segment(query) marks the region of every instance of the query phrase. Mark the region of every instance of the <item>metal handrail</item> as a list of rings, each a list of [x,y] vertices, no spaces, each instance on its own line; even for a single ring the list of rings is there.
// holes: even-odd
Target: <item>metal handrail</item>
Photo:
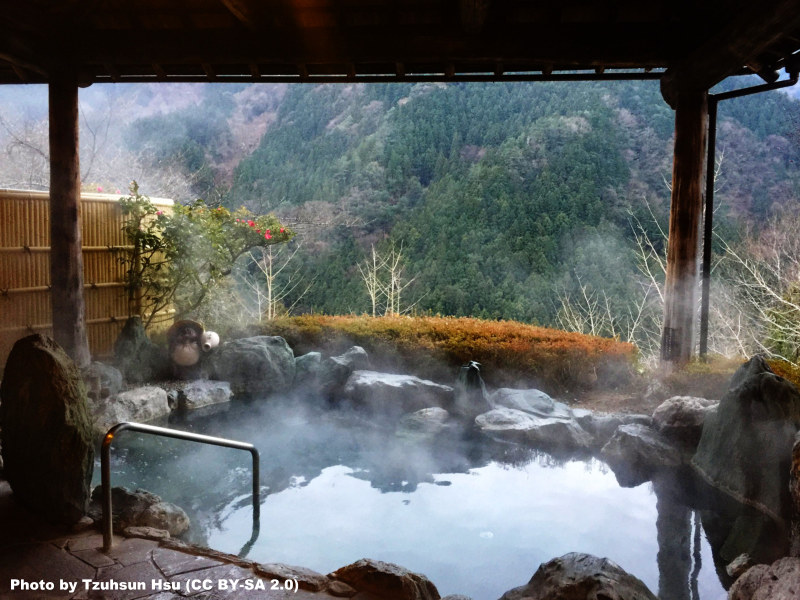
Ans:
[[[260,517],[260,503],[259,499],[260,483],[260,462],[258,450],[252,444],[194,433],[131,422],[124,422],[111,427],[104,437],[101,448],[101,481],[103,497],[102,509],[103,513],[103,551],[109,551],[113,544],[113,525],[111,485],[110,452],[110,446],[116,435],[123,431],[128,430],[160,436],[249,451],[252,455],[253,483],[253,512],[254,532],[258,532]]]

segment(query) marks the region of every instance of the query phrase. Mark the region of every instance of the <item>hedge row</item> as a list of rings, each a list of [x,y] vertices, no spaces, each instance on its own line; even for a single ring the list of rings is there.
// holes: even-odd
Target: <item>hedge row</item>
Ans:
[[[630,380],[637,353],[635,346],[614,340],[534,326],[512,321],[490,321],[471,318],[334,316],[311,315],[278,319],[263,327],[261,333],[283,336],[298,355],[314,350],[335,354],[354,344],[362,346],[369,352],[375,368],[409,372],[442,382],[455,380],[459,366],[471,360],[481,362],[484,378],[490,386],[536,386],[553,394],[592,388],[611,389]]]

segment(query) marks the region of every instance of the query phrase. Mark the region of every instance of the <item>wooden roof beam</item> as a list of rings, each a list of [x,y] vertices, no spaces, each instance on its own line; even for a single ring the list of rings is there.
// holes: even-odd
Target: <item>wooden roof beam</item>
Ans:
[[[476,34],[483,30],[489,14],[491,0],[460,0],[459,5],[459,15],[464,32],[471,34]]]
[[[732,22],[719,33],[697,48],[675,66],[668,69],[660,81],[663,98],[674,108],[678,97],[683,91],[696,92],[708,90],[728,76],[738,71],[745,65],[758,60],[758,56],[783,36],[781,32],[800,28],[800,0],[770,0],[757,3],[748,3]]]
[[[30,79],[26,70],[12,63],[11,67],[14,72],[19,79],[23,83],[29,83]]]
[[[16,68],[35,73],[45,77],[49,76],[49,70],[46,65],[46,61],[38,54],[30,50],[28,45],[20,42],[18,37],[4,28],[0,28],[0,60],[4,61]]]
[[[256,30],[260,28],[261,24],[261,20],[253,9],[250,3],[245,0],[221,0],[221,2],[235,18],[239,21],[246,27],[251,30]]]
[[[167,74],[165,70],[161,64],[157,63],[152,63],[152,67],[155,74],[158,80],[163,81],[167,80]]]

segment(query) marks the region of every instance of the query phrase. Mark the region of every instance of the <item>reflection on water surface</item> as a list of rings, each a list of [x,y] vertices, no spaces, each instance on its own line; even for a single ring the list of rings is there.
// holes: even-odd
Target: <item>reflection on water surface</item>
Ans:
[[[665,600],[718,600],[726,597],[717,577],[705,536],[690,535],[678,547],[656,529],[671,530],[671,518],[679,520],[675,531],[694,525],[694,514],[660,493],[662,518],[658,521],[656,487],[649,483],[632,489],[619,487],[613,474],[600,461],[561,461],[457,434],[433,443],[402,438],[355,415],[275,402],[267,404],[236,404],[194,415],[169,426],[252,442],[261,450],[263,496],[260,533],[246,557],[261,562],[280,562],[304,566],[325,573],[365,557],[392,562],[428,576],[443,595],[461,593],[478,600],[494,600],[509,589],[526,583],[541,562],[574,551],[608,557],[642,580]],[[252,527],[249,457],[246,453],[129,433],[114,443],[113,485],[144,487],[185,508],[192,519],[192,541],[237,554],[250,538]]]

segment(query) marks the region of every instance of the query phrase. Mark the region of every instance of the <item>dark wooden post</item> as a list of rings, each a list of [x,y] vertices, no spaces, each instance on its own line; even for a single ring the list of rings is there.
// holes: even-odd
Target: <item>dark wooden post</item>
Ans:
[[[708,110],[707,105],[707,92],[685,91],[678,94],[676,105],[674,155],[665,294],[664,322],[662,335],[661,360],[673,362],[684,362],[690,360],[693,350],[693,333],[696,310],[695,304],[697,280],[699,228],[702,214],[705,155]]]
[[[50,265],[52,316],[54,338],[80,367],[87,366],[91,360],[86,331],[82,250],[80,224],[79,119],[77,78],[59,74],[49,82],[50,204],[50,228],[51,238]]]

